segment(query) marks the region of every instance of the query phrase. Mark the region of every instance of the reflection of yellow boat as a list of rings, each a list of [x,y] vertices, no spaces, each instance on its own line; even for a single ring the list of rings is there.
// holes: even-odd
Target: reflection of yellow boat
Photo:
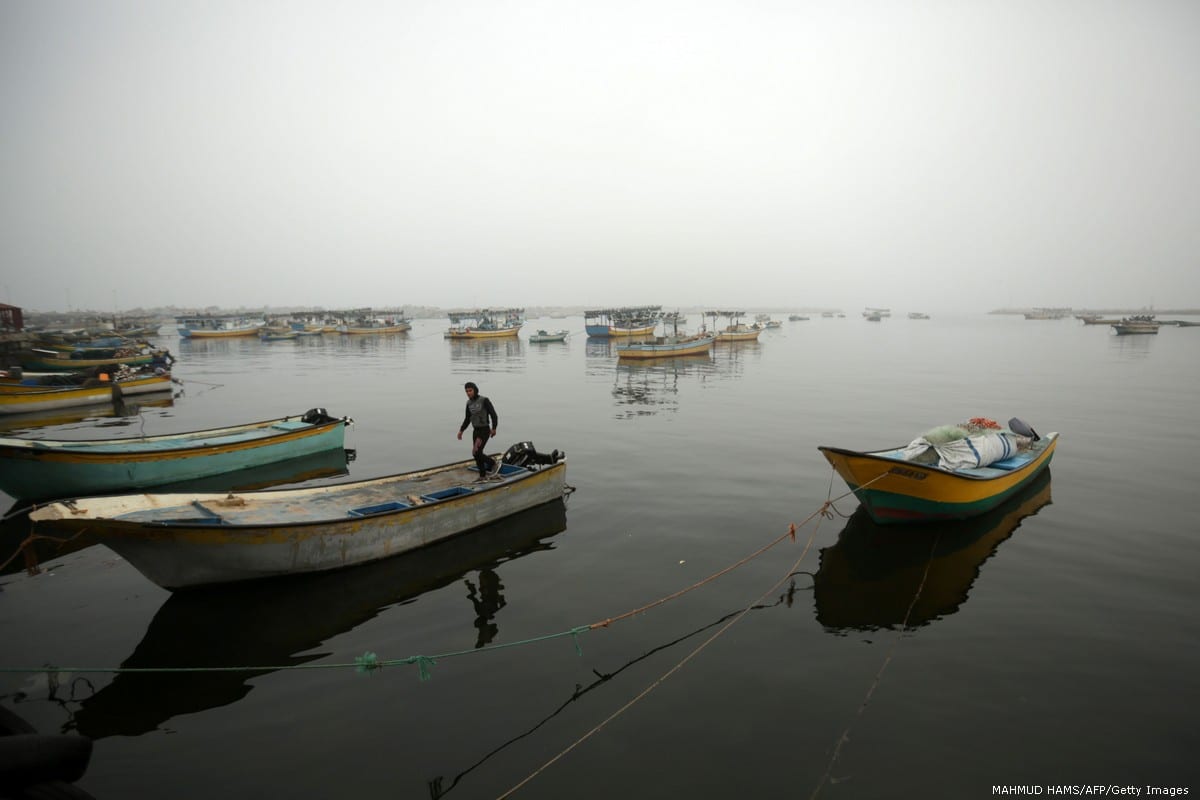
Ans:
[[[984,467],[954,470],[904,459],[902,447],[868,453],[823,446],[818,448],[855,494],[875,522],[882,524],[923,522],[951,519],[965,519],[991,510],[1015,494],[1049,464],[1057,445],[1058,433],[1051,433],[1033,441],[1029,449]]]
[[[67,409],[8,416],[2,419],[4,435],[10,435],[15,432],[71,424],[90,419],[100,419],[118,417],[127,417],[136,420],[138,412],[143,409],[172,407],[175,398],[168,393],[140,395],[135,402],[117,401],[107,406],[83,406]],[[121,423],[108,423],[116,426]]]
[[[498,614],[505,605],[501,580],[509,562],[554,548],[547,540],[566,529],[565,505],[561,498],[477,530],[477,535],[459,537],[395,558],[333,572],[172,594],[158,610],[133,653],[120,665],[125,668],[259,667],[251,670],[118,674],[109,685],[82,701],[72,720],[77,732],[95,739],[116,735],[134,736],[158,729],[174,717],[236,703],[255,688],[256,678],[279,668],[311,662],[325,656],[330,641],[393,607],[461,580],[477,569],[479,574],[466,581],[470,603],[463,601],[461,618],[451,621],[473,635],[496,636]],[[337,659],[352,662],[356,652]]]
[[[934,523],[905,530],[903,537],[873,522],[861,506],[850,518],[835,544],[821,551],[819,570],[814,578],[814,599],[817,620],[829,631],[864,630],[899,627],[907,619],[908,627],[917,627],[956,612],[965,601],[982,565],[1024,520],[1051,502],[1050,472],[1046,469],[1009,504],[967,521]]]

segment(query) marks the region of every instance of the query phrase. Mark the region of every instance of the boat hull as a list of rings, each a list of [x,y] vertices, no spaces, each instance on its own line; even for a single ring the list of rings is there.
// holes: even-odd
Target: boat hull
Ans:
[[[607,336],[611,338],[618,338],[644,336],[653,336],[657,326],[656,322],[645,325],[624,327],[610,325],[608,328]]]
[[[617,351],[619,359],[657,359],[681,356],[691,356],[707,354],[712,347],[716,337],[708,336],[693,341],[660,343],[655,342],[635,343],[624,345],[618,345]]]
[[[460,330],[452,329],[447,331],[444,336],[445,339],[460,340],[495,339],[495,338],[516,337],[521,329],[521,325],[510,328],[492,330],[481,330],[477,329],[465,330]]]
[[[1057,444],[1058,434],[1050,433],[1042,440],[1034,458],[1021,466],[1010,470],[984,468],[976,470],[954,472],[936,467],[879,455],[827,447],[818,448],[854,493],[876,523],[886,525],[970,518],[987,512],[1003,503],[1027,485],[1049,465]]]
[[[1126,324],[1117,323],[1111,325],[1117,335],[1134,335],[1157,334],[1159,329],[1157,324],[1152,325]]]
[[[70,529],[85,527],[155,583],[169,589],[327,571],[375,561],[425,547],[564,497],[565,461],[533,471],[511,466],[495,482],[469,484],[472,460],[420,472],[323,487],[234,494],[200,494],[132,495],[71,501],[75,509],[58,502],[33,511],[31,519]],[[408,494],[416,480],[429,486],[450,481],[460,493],[415,504],[378,502],[387,497],[416,500]],[[208,513],[189,520],[151,520],[155,514],[192,513],[198,508]],[[129,509],[140,509],[144,520],[133,519]],[[379,505],[358,509],[355,505],[372,502]],[[287,520],[289,509],[299,516]]]
[[[184,327],[176,328],[181,338],[229,338],[257,336],[261,328],[260,324],[246,327],[223,329],[195,329]]]
[[[721,342],[744,341],[757,341],[762,330],[745,330],[743,331],[722,331],[717,335],[716,340]]]
[[[309,424],[285,418],[251,425],[169,436],[84,442],[71,442],[16,439],[0,439],[0,490],[14,497],[28,499],[87,495],[146,488],[235,472],[344,446],[345,419]]]
[[[70,358],[46,356],[34,356],[21,359],[23,367],[28,370],[61,371],[75,371],[112,365],[136,365],[149,364],[154,359],[154,354],[139,354],[124,356],[115,356],[107,358]]]
[[[84,405],[104,404],[128,396],[170,390],[172,386],[170,375],[163,375],[132,379],[115,384],[106,383],[90,387],[5,387],[4,391],[0,391],[0,414],[6,415],[48,411]]]
[[[411,329],[411,325],[406,323],[401,324],[372,327],[342,326],[337,326],[337,331],[342,334],[353,335],[380,334],[388,334],[404,332]]]

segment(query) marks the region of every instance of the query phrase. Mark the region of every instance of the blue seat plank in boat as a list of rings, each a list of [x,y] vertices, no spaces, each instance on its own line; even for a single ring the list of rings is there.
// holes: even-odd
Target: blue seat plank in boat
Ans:
[[[413,507],[410,503],[398,501],[392,501],[353,509],[347,512],[349,516],[361,517],[381,513],[400,510]]]
[[[427,494],[421,495],[421,499],[428,501],[436,501],[473,493],[471,488],[459,486],[455,486]]]
[[[1023,466],[1033,460],[1037,455],[1031,451],[1026,451],[1009,457],[1009,458],[994,462],[989,465],[992,468],[1004,470],[1011,470]]]

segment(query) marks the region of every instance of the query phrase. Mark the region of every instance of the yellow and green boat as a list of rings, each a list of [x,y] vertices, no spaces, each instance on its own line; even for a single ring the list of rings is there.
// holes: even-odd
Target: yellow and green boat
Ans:
[[[988,512],[1011,498],[1032,482],[1050,463],[1057,445],[1058,433],[1050,433],[1041,438],[1034,432],[1026,446],[1010,456],[983,466],[954,469],[905,459],[905,447],[863,452],[824,446],[818,448],[856,496],[875,523],[885,525],[971,518]]]

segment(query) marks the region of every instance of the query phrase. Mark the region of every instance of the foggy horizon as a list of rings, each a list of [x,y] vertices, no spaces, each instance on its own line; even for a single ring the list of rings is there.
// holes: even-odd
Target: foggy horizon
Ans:
[[[1181,1],[1040,3],[618,2],[597,5],[449,3],[154,3],[15,0],[0,7],[0,98],[6,111],[0,198],[0,301],[33,311],[298,307],[603,307],[649,304],[683,308],[840,309],[854,315],[867,305],[933,313],[1037,307],[1200,308],[1200,91],[1200,5]]]

